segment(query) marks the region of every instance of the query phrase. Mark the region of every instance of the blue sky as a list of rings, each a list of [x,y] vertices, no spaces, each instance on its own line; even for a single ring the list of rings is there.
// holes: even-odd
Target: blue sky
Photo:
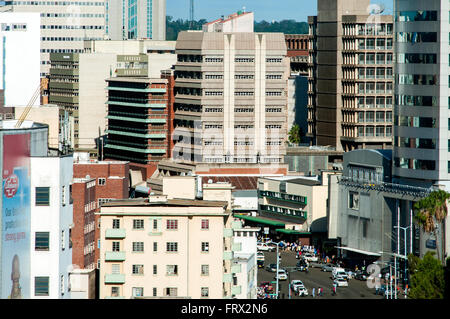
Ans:
[[[307,16],[316,15],[317,0],[194,0],[194,16],[196,20],[204,18],[209,21],[218,18],[223,15],[228,15],[241,9],[245,6],[247,11],[253,11],[255,15],[255,20],[258,21],[264,20],[269,21],[274,20],[279,21],[285,19],[292,19],[298,21],[307,21]],[[184,19],[189,19],[189,8],[190,0],[167,0],[167,15],[174,17],[175,20],[179,18]],[[385,13],[392,13],[392,4],[393,0],[371,0],[376,4],[383,3],[387,9]]]

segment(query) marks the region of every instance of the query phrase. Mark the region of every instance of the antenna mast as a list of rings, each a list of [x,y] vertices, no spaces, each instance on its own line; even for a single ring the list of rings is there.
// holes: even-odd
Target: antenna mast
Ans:
[[[189,29],[192,30],[194,26],[194,0],[190,0],[190,14],[189,18],[190,20]]]

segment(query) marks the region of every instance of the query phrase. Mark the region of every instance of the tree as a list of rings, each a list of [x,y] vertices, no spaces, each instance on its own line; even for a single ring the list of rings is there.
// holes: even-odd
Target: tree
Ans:
[[[443,263],[443,257],[439,249],[438,236],[438,225],[442,227],[440,233],[441,235],[442,243],[446,243],[444,238],[445,232],[442,228],[444,227],[444,222],[447,215],[447,202],[450,198],[450,194],[442,190],[437,190],[432,192],[426,197],[415,203],[414,208],[416,213],[415,216],[415,220],[423,229],[427,233],[434,234],[436,237],[436,242],[437,258]]]
[[[432,252],[427,252],[421,260],[417,256],[410,255],[408,258],[410,273],[410,286],[408,294],[408,297],[414,299],[442,299],[444,296],[445,287],[444,268],[439,260],[434,257]]]
[[[288,140],[290,143],[298,145],[301,141],[301,138],[302,134],[300,126],[297,124],[294,124],[289,132]]]

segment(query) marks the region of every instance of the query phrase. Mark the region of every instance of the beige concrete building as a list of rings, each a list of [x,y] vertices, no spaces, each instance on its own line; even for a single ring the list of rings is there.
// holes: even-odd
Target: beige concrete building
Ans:
[[[393,16],[371,12],[370,0],[318,0],[318,16],[308,17],[310,40],[309,72],[308,79],[308,136],[313,138],[317,145],[332,146],[338,150],[348,151],[360,148],[384,149],[392,147],[393,62]]]
[[[232,33],[210,32],[187,32],[179,32],[176,48],[177,54],[175,92],[175,144],[173,158],[182,161],[202,163],[282,163],[285,152],[285,143],[287,132],[287,82],[289,74],[289,62],[284,35],[280,33],[263,33],[241,32]]]
[[[169,199],[165,196],[151,196],[147,198],[109,202],[103,205],[100,212],[101,223],[100,290],[100,298],[132,298],[136,297],[153,298],[192,298],[196,299],[207,298],[215,299],[228,298],[236,291],[232,284],[231,262],[233,253],[230,246],[223,238],[231,239],[232,234],[230,213],[225,209],[228,202],[180,199]]]
[[[175,47],[175,41],[131,40],[127,41],[85,41],[85,53],[51,53],[51,63],[49,89],[49,103],[60,105],[73,114],[74,120],[74,149],[78,151],[90,152],[92,156],[98,156],[97,139],[104,135],[107,127],[107,105],[108,95],[106,79],[118,76],[131,76],[160,78],[162,70],[169,68],[175,63],[176,57],[174,53]]]

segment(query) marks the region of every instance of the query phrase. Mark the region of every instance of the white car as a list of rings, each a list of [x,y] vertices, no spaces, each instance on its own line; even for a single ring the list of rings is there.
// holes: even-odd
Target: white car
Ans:
[[[274,247],[269,245],[266,243],[257,243],[257,250],[264,251],[273,251],[274,249]]]
[[[291,288],[294,292],[298,292],[298,289],[303,288],[304,288],[304,285],[302,281],[300,280],[292,280],[291,283]]]
[[[298,296],[308,296],[308,291],[303,285],[301,288],[300,286],[296,292]]]
[[[303,256],[303,258],[309,262],[318,262],[318,257],[312,254],[306,253]]]
[[[278,276],[278,280],[287,280],[287,274],[285,270],[283,269],[279,269],[277,275],[273,278],[277,279]]]
[[[348,281],[342,277],[338,276],[334,281],[335,284],[339,287],[348,287]]]
[[[265,259],[264,253],[262,252],[257,252],[257,260],[261,260],[264,261]]]

